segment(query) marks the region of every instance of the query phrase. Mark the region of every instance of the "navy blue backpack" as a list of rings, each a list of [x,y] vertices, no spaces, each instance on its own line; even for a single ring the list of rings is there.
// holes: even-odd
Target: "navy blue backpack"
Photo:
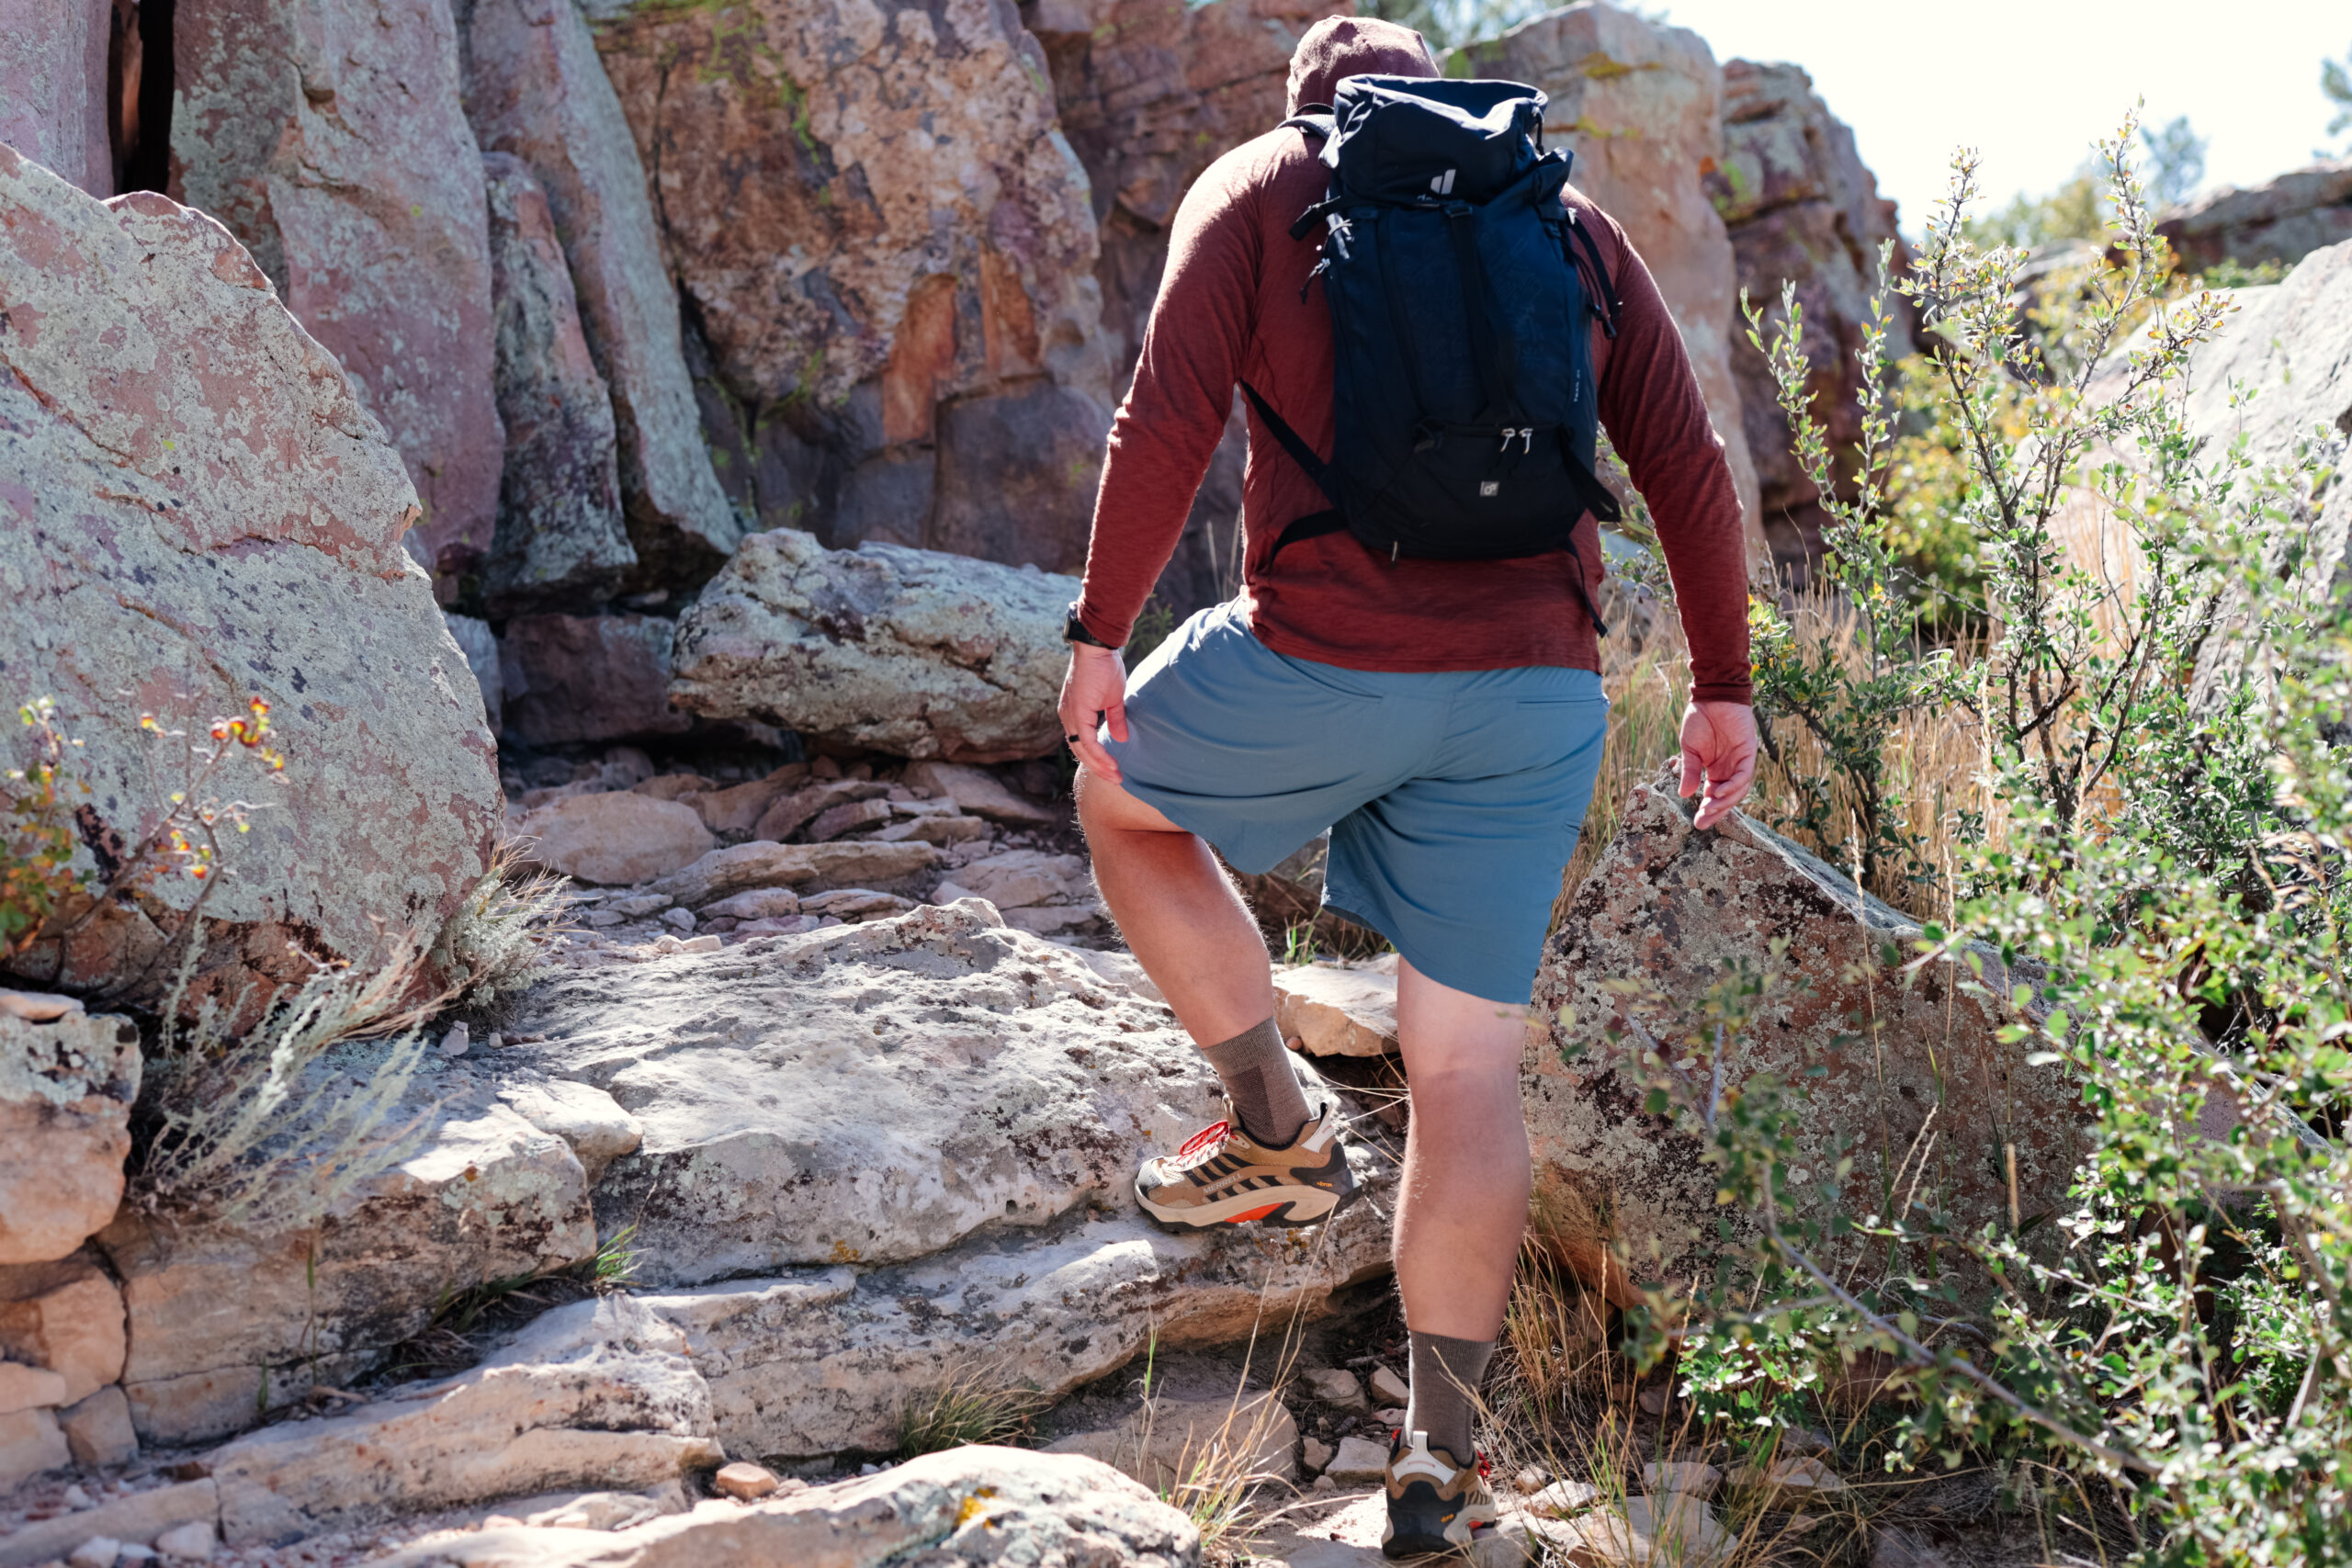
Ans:
[[[1283,122],[1323,138],[1322,159],[1332,170],[1327,196],[1291,227],[1295,240],[1327,228],[1317,269],[1330,310],[1335,346],[1335,446],[1327,464],[1246,381],[1242,389],[1268,429],[1324,491],[1331,508],[1294,521],[1274,547],[1345,529],[1379,556],[1453,559],[1519,558],[1574,547],[1570,532],[1584,512],[1615,522],[1619,503],[1594,474],[1598,418],[1588,318],[1615,335],[1617,302],[1593,237],[1560,199],[1573,159],[1541,146],[1545,94],[1520,83],[1368,76],[1344,78],[1328,112],[1317,107]],[[1607,631],[1586,593],[1580,558],[1572,570],[1577,591],[1598,630]]]

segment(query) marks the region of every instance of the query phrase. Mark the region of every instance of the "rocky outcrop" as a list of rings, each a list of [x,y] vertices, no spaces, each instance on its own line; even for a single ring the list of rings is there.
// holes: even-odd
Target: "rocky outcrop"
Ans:
[[[1537,1174],[1536,1230],[1588,1281],[1623,1306],[1638,1299],[1635,1285],[1656,1281],[1679,1291],[1711,1270],[1723,1210],[1698,1138],[1644,1111],[1648,1086],[1637,1034],[1611,1043],[1611,1021],[1630,1019],[1707,1080],[1702,1006],[1730,965],[1776,976],[1746,1031],[1722,1044],[1726,1092],[1761,1072],[1776,1075],[1794,1099],[1798,1153],[1786,1196],[1795,1219],[1824,1220],[1845,1188],[1855,1213],[1881,1211],[1878,1182],[1907,1156],[1922,1204],[1969,1232],[2008,1213],[2004,1152],[2014,1147],[2021,1215],[2039,1215],[2063,1203],[2075,1164],[2080,1100],[2055,1066],[2028,1065],[2031,1043],[2000,1041],[2007,1009],[1973,993],[1947,965],[1906,978],[1884,966],[1882,949],[1917,940],[1917,923],[1856,891],[1842,874],[1741,816],[1697,834],[1667,778],[1636,789],[1618,836],[1582,886],[1547,950],[1535,988],[1537,1011],[1554,1021],[1549,1042],[1532,1048],[1524,1084]],[[1840,1180],[1838,1160],[1856,1151],[1853,1175]],[[1998,990],[1998,960],[1985,973]]]
[[[1577,0],[1449,57],[1450,71],[1531,83],[1550,95],[1546,123],[1554,141],[1575,152],[1574,183],[1618,221],[1648,266],[1682,334],[1695,375],[1724,446],[1747,521],[1752,569],[1765,565],[1757,468],[1746,434],[1746,417],[1731,350],[1740,271],[1723,221],[1702,183],[1723,152],[1723,75],[1704,40],[1688,29],[1654,23],[1599,0]]]
[[[1069,570],[1082,555],[1111,390],[1100,338],[1094,230],[1084,173],[1057,125],[1042,52],[1009,6],[966,0],[918,15],[823,6],[812,0],[752,0],[729,7],[647,6],[596,0],[597,41],[651,177],[669,260],[708,349],[707,405],[729,483],[763,526],[808,526],[836,545],[872,537],[908,545],[988,550],[1001,559]]]
[[[390,1515],[559,1489],[640,1489],[720,1463],[726,1456],[713,1438],[709,1388],[691,1360],[684,1337],[628,1296],[608,1296],[548,1312],[473,1370],[443,1382],[406,1385],[333,1419],[277,1426],[231,1443],[207,1460],[219,1494],[222,1534],[231,1546],[264,1546],[376,1521]]]
[[[137,1027],[127,1018],[75,1012],[51,1022],[29,1022],[0,1010],[0,1265],[46,1263],[67,1258],[110,1219],[123,1193],[125,1160],[130,1149],[130,1114],[139,1092],[142,1061]]]
[[[493,396],[491,273],[481,166],[459,105],[458,47],[447,0],[179,0],[173,13],[172,194],[218,219],[244,243],[288,308],[345,367],[400,451],[424,510],[407,543],[450,599],[491,547],[497,509],[503,440]]]
[[[1392,964],[1387,969],[1316,964],[1275,968],[1276,1024],[1284,1038],[1297,1041],[1296,1048],[1312,1056],[1376,1057],[1397,1053],[1396,978]]]
[[[115,192],[107,116],[108,46],[113,0],[0,0],[0,141],[94,196],[105,198]]]
[[[560,604],[585,605],[609,599],[637,560],[622,521],[612,402],[582,327],[570,271],[544,192],[523,162],[508,152],[484,155],[492,269],[497,403],[506,439],[497,527],[483,572],[482,599],[493,614],[504,615]]]
[[[716,841],[693,807],[625,791],[579,795],[526,814],[516,826],[514,838],[528,841],[523,852],[533,863],[591,885],[625,886],[651,881],[684,868],[716,848]]]
[[[745,1504],[716,1498],[687,1514],[614,1531],[508,1527],[429,1538],[380,1561],[381,1568],[419,1568],[447,1563],[511,1568],[765,1568],[776,1564],[922,1564],[926,1568],[981,1568],[988,1564],[1199,1568],[1202,1542],[1191,1518],[1136,1483],[1091,1459],[976,1445],[934,1453],[865,1477]]]
[[[1878,197],[1874,176],[1860,160],[1851,130],[1831,114],[1802,68],[1734,59],[1723,67],[1724,152],[1703,184],[1728,230],[1741,283],[1753,302],[1776,319],[1784,281],[1795,282],[1804,323],[1802,344],[1812,365],[1811,395],[1835,450],[1845,453],[1860,439],[1860,372],[1854,360],[1879,283],[1879,247],[1895,242],[1894,268],[1907,265],[1893,201]],[[1758,473],[1764,529],[1782,578],[1803,581],[1823,548],[1819,499],[1792,452],[1792,434],[1778,407],[1776,386],[1763,355],[1745,341],[1746,324],[1735,311],[1730,360],[1740,395],[1747,442]],[[1885,355],[1890,365],[1915,351],[1909,306],[1891,296]]]
[[[630,613],[590,617],[552,614],[517,617],[506,623],[500,651],[507,739],[531,746],[645,738],[686,731],[692,718],[669,705],[674,621]]]
[[[0,1351],[8,1360],[52,1371],[59,1379],[58,1403],[74,1404],[118,1381],[125,1361],[127,1341],[122,1294],[90,1250],[57,1261],[0,1268]]]
[[[130,1335],[123,1381],[139,1433],[149,1441],[178,1444],[232,1434],[300,1398],[318,1381],[338,1387],[376,1366],[383,1351],[424,1329],[450,1295],[488,1280],[527,1277],[581,1261],[596,1251],[584,1170],[565,1138],[540,1129],[496,1097],[494,1086],[458,1064],[421,1077],[396,1114],[422,1122],[421,1147],[332,1212],[314,1231],[259,1237],[185,1213],[153,1218],[127,1209],[98,1238],[122,1288]]]
[[[630,587],[692,586],[718,569],[741,536],[741,525],[713,473],[684,361],[677,295],[663,259],[646,176],[621,107],[574,0],[469,0],[465,110],[483,150],[511,153],[526,164],[542,188],[569,265],[588,346],[608,389],[616,430],[618,470],[628,536],[639,561]]]
[[[247,975],[290,974],[288,942],[327,957],[374,953],[387,927],[434,931],[484,874],[500,798],[477,684],[400,539],[418,510],[399,456],[333,360],[273,296],[269,280],[219,223],[149,192],[98,203],[8,151],[0,156],[0,575],[12,612],[0,619],[0,663],[21,695],[53,694],[92,789],[84,840],[96,847],[137,841],[184,777],[137,725],[141,708],[197,728],[261,695],[288,761],[282,790],[232,768],[213,788],[266,802],[204,906],[213,939],[203,983],[234,991]],[[100,911],[64,943],[41,943],[16,959],[18,972],[72,987],[159,993],[172,942],[198,886],[172,877]]]
[[[2318,164],[2283,175],[2263,186],[2246,189],[2226,187],[2208,193],[2165,215],[2156,229],[2170,243],[2181,267],[2199,274],[2227,261],[2251,267],[2268,263],[2294,264],[2314,252],[2352,240],[2352,158]]]
[[[1046,755],[1061,743],[1056,707],[1067,654],[1060,636],[1066,607],[1078,594],[1074,579],[926,551],[871,543],[854,551],[828,551],[810,533],[783,528],[752,537],[679,622],[671,701],[684,710],[714,717],[751,716],[795,730],[815,745],[974,763]]]

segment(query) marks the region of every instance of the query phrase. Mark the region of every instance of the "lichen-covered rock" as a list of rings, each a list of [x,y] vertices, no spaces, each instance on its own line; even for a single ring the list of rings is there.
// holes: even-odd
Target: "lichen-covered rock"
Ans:
[[[854,551],[828,551],[808,533],[783,528],[747,538],[735,558],[679,621],[671,702],[682,709],[713,717],[752,716],[797,731],[811,741],[921,759],[984,762],[1048,755],[1061,741],[1056,705],[1067,652],[1060,635],[1067,607],[1078,595],[1076,579],[903,547],[870,544]]]
[[[268,279],[218,222],[149,192],[99,203],[8,151],[0,156],[0,667],[20,696],[53,695],[92,788],[88,838],[137,841],[184,777],[137,727],[141,709],[198,726],[263,696],[288,761],[283,790],[231,768],[214,788],[264,803],[204,906],[211,938],[202,985],[233,995],[247,977],[310,972],[286,947],[353,959],[375,952],[388,925],[434,931],[483,875],[497,826],[499,793],[480,692],[401,538],[417,508],[399,456],[335,365],[272,294]],[[66,944],[40,943],[15,962],[38,983],[159,996],[196,883],[175,877],[103,911]]]
[[[669,692],[675,623],[664,617],[628,614],[584,616],[552,614],[517,617],[508,622],[500,645],[506,735],[529,746],[635,739],[683,732],[691,727],[691,716],[671,707]]]
[[[975,1445],[933,1453],[878,1473],[744,1505],[727,1499],[704,1504],[693,1512],[615,1531],[499,1527],[426,1539],[380,1562],[381,1568],[418,1568],[447,1562],[540,1568],[768,1568],[783,1564],[921,1564],[922,1568],[1199,1568],[1200,1533],[1187,1516],[1141,1485],[1091,1459]]]
[[[723,1461],[725,1455],[714,1438],[709,1389],[690,1359],[684,1337],[628,1296],[612,1295],[561,1307],[540,1317],[476,1368],[443,1382],[405,1385],[330,1420],[278,1426],[241,1438],[207,1457],[220,1497],[221,1533],[231,1546],[266,1546],[401,1514],[557,1489],[642,1489]]]
[[[684,6],[595,0],[596,39],[653,182],[668,258],[706,340],[730,478],[764,525],[811,526],[839,545],[872,537],[1072,569],[1081,557],[1112,390],[1099,326],[1095,231],[1085,174],[1057,125],[1044,54],[1008,3],[955,0],[925,12],[786,0]],[[1008,441],[1023,468],[1015,490],[999,494]]]
[[[506,434],[497,528],[484,570],[483,600],[501,616],[559,604],[591,604],[608,599],[638,560],[623,525],[612,401],[582,331],[571,274],[544,192],[521,159],[495,151],[483,156],[489,211],[498,409]]]
[[[1860,160],[1851,130],[1831,114],[1803,70],[1794,65],[1734,60],[1723,66],[1724,153],[1704,186],[1727,228],[1742,284],[1754,302],[1777,317],[1784,280],[1797,284],[1815,416],[1826,423],[1833,447],[1842,453],[1860,439],[1860,372],[1855,358],[1879,284],[1879,247],[1894,241],[1894,268],[1907,266],[1893,202],[1878,197],[1874,177]],[[1732,328],[1732,368],[1738,383],[1748,448],[1758,468],[1765,530],[1781,572],[1804,574],[1820,556],[1823,515],[1816,493],[1792,452],[1792,434],[1779,409],[1775,383],[1762,354],[1746,342],[1744,321]],[[1910,307],[1893,298],[1884,353],[1890,365],[1914,352]]]
[[[718,568],[741,536],[741,525],[712,470],[684,356],[678,298],[664,262],[645,174],[621,107],[574,0],[469,0],[465,107],[482,149],[514,154],[527,165],[542,188],[570,268],[588,347],[608,389],[616,433],[619,479],[630,542],[639,560],[633,585],[691,586]]]
[[[127,1209],[98,1240],[122,1286],[130,1333],[123,1381],[140,1435],[150,1442],[177,1444],[216,1438],[249,1427],[322,1381],[338,1387],[378,1364],[383,1351],[424,1329],[451,1293],[491,1280],[530,1275],[582,1261],[597,1248],[583,1169],[569,1145],[496,1100],[493,1085],[454,1065],[422,1076],[395,1115],[423,1120],[423,1146],[337,1207],[314,1230],[260,1237],[187,1213],[153,1217]]]
[[[1732,964],[1776,976],[1747,1028],[1724,1044],[1725,1089],[1770,1071],[1795,1094],[1798,1159],[1790,1173],[1789,1201],[1797,1217],[1821,1221],[1839,1197],[1854,1214],[1882,1210],[1879,1183],[1907,1153],[1921,1201],[1969,1231],[2008,1213],[2004,1150],[2014,1146],[2022,1215],[2041,1214],[2062,1203],[2075,1166],[2081,1101],[2057,1067],[2027,1064],[2031,1045],[1999,1041],[2007,1009],[1973,993],[1949,966],[1927,969],[1911,984],[1882,956],[1917,939],[1917,923],[1856,891],[1842,874],[1741,816],[1697,834],[1668,779],[1636,788],[1618,836],[1577,895],[1538,972],[1536,1007],[1553,1021],[1549,1039],[1532,1047],[1524,1084],[1536,1169],[1536,1229],[1582,1277],[1621,1305],[1639,1300],[1635,1285],[1659,1281],[1677,1292],[1711,1272],[1718,1247],[1717,1173],[1702,1160],[1700,1140],[1643,1110],[1648,1088],[1638,1036],[1609,1040],[1611,1020],[1633,1019],[1670,1051],[1695,1056],[1705,1079],[1702,1006]],[[1850,1152],[1858,1164],[1841,1182],[1837,1166]]]
[[[1722,152],[1722,74],[1704,39],[1688,29],[1653,22],[1599,0],[1578,0],[1450,57],[1449,69],[1466,67],[1466,74],[1529,82],[1549,94],[1547,126],[1554,141],[1575,152],[1574,183],[1620,224],[1648,266],[1681,333],[1697,380],[1723,443],[1747,522],[1751,566],[1765,563],[1757,470],[1747,438],[1740,389],[1732,368],[1732,341],[1739,274],[1729,238],[1701,182]]]
[[[642,1144],[609,1166],[596,1201],[610,1224],[635,1224],[639,1278],[655,1284],[689,1284],[794,1265],[901,1262],[942,1250],[986,1225],[1038,1225],[1083,1204],[1123,1203],[1137,1163],[1216,1117],[1214,1077],[1165,1009],[1111,988],[1077,953],[1006,927],[982,905],[970,902],[556,981],[535,992],[514,1030],[542,1042],[509,1047],[501,1059],[604,1089],[642,1126]]]
[[[447,0],[180,0],[173,13],[172,194],[220,220],[245,245],[291,311],[345,368],[401,452],[424,510],[408,544],[453,598],[458,576],[477,570],[493,537],[503,442],[493,395],[490,264],[481,164],[461,110],[457,40]]]
[[[0,1265],[45,1263],[67,1258],[111,1218],[123,1192],[130,1110],[138,1096],[142,1061],[137,1027],[127,1018],[75,1012],[52,1021],[34,1023],[0,1012]]]
[[[108,42],[113,0],[0,0],[0,141],[101,199],[113,194],[113,173],[107,121]]]
[[[2338,159],[2287,173],[2262,186],[2245,189],[2224,187],[2206,194],[2165,215],[2157,226],[2184,269],[2200,273],[2227,261],[2252,267],[2267,263],[2297,263],[2312,253],[2352,240],[2352,159]]]

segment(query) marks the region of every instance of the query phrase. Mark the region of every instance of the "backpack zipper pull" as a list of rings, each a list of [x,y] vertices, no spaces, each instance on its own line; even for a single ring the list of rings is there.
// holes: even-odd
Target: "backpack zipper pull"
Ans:
[[[1401,540],[1394,540],[1392,544],[1392,566],[1396,564],[1401,548]]]

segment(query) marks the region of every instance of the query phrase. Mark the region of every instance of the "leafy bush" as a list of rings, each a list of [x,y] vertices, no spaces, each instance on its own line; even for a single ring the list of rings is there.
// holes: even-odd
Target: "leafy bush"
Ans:
[[[1952,967],[1976,990],[2028,975],[2006,1035],[2081,1085],[2086,1150],[2065,1210],[1962,1231],[1904,1172],[1919,1151],[1855,1152],[1835,1175],[1861,1210],[1799,1224],[1784,1205],[1805,1085],[1722,1076],[1759,997],[1792,981],[1779,970],[1726,977],[1707,1021],[1647,1045],[1651,1105],[1701,1140],[1727,1201],[1757,1220],[1755,1249],[1697,1302],[1652,1302],[1645,1352],[1679,1355],[1684,1390],[1735,1432],[1804,1415],[1840,1427],[1844,1453],[1899,1471],[1989,1464],[2010,1493],[2081,1530],[2079,1555],[2156,1563],[2352,1562],[2352,1160],[2336,1143],[2351,1086],[2352,777],[2340,749],[2352,703],[2352,605],[2306,560],[2313,496],[2345,454],[2342,434],[2317,430],[2285,465],[2258,469],[2239,445],[2200,451],[2181,422],[2187,356],[2229,308],[2213,297],[2167,300],[2165,259],[2132,164],[2130,122],[2102,151],[2109,246],[2076,298],[2062,355],[2045,350],[2014,304],[2020,253],[1973,238],[1973,162],[1965,155],[1902,290],[1935,335],[1938,416],[1962,435],[1956,507],[1982,564],[1985,635],[1965,652],[1920,645],[1886,608],[1907,592],[1885,486],[1884,412],[1873,393],[1853,502],[1834,515],[1849,654],[1832,659],[1769,607],[1759,608],[1759,696],[1816,741],[1863,859],[1931,878],[1945,911],[1890,977]],[[1952,812],[1942,866],[1922,861],[1902,785],[1903,720],[1924,711],[1969,730],[1976,743],[1975,804]],[[1959,1258],[1992,1288],[1990,1307],[1962,1312],[1950,1280],[1917,1271],[1924,1258]],[[1863,1371],[1882,1388],[1871,1415],[1841,1414],[1824,1390]],[[1769,353],[1784,389],[1804,378],[1786,317]],[[1809,468],[1827,460],[1803,403],[1788,410]]]

